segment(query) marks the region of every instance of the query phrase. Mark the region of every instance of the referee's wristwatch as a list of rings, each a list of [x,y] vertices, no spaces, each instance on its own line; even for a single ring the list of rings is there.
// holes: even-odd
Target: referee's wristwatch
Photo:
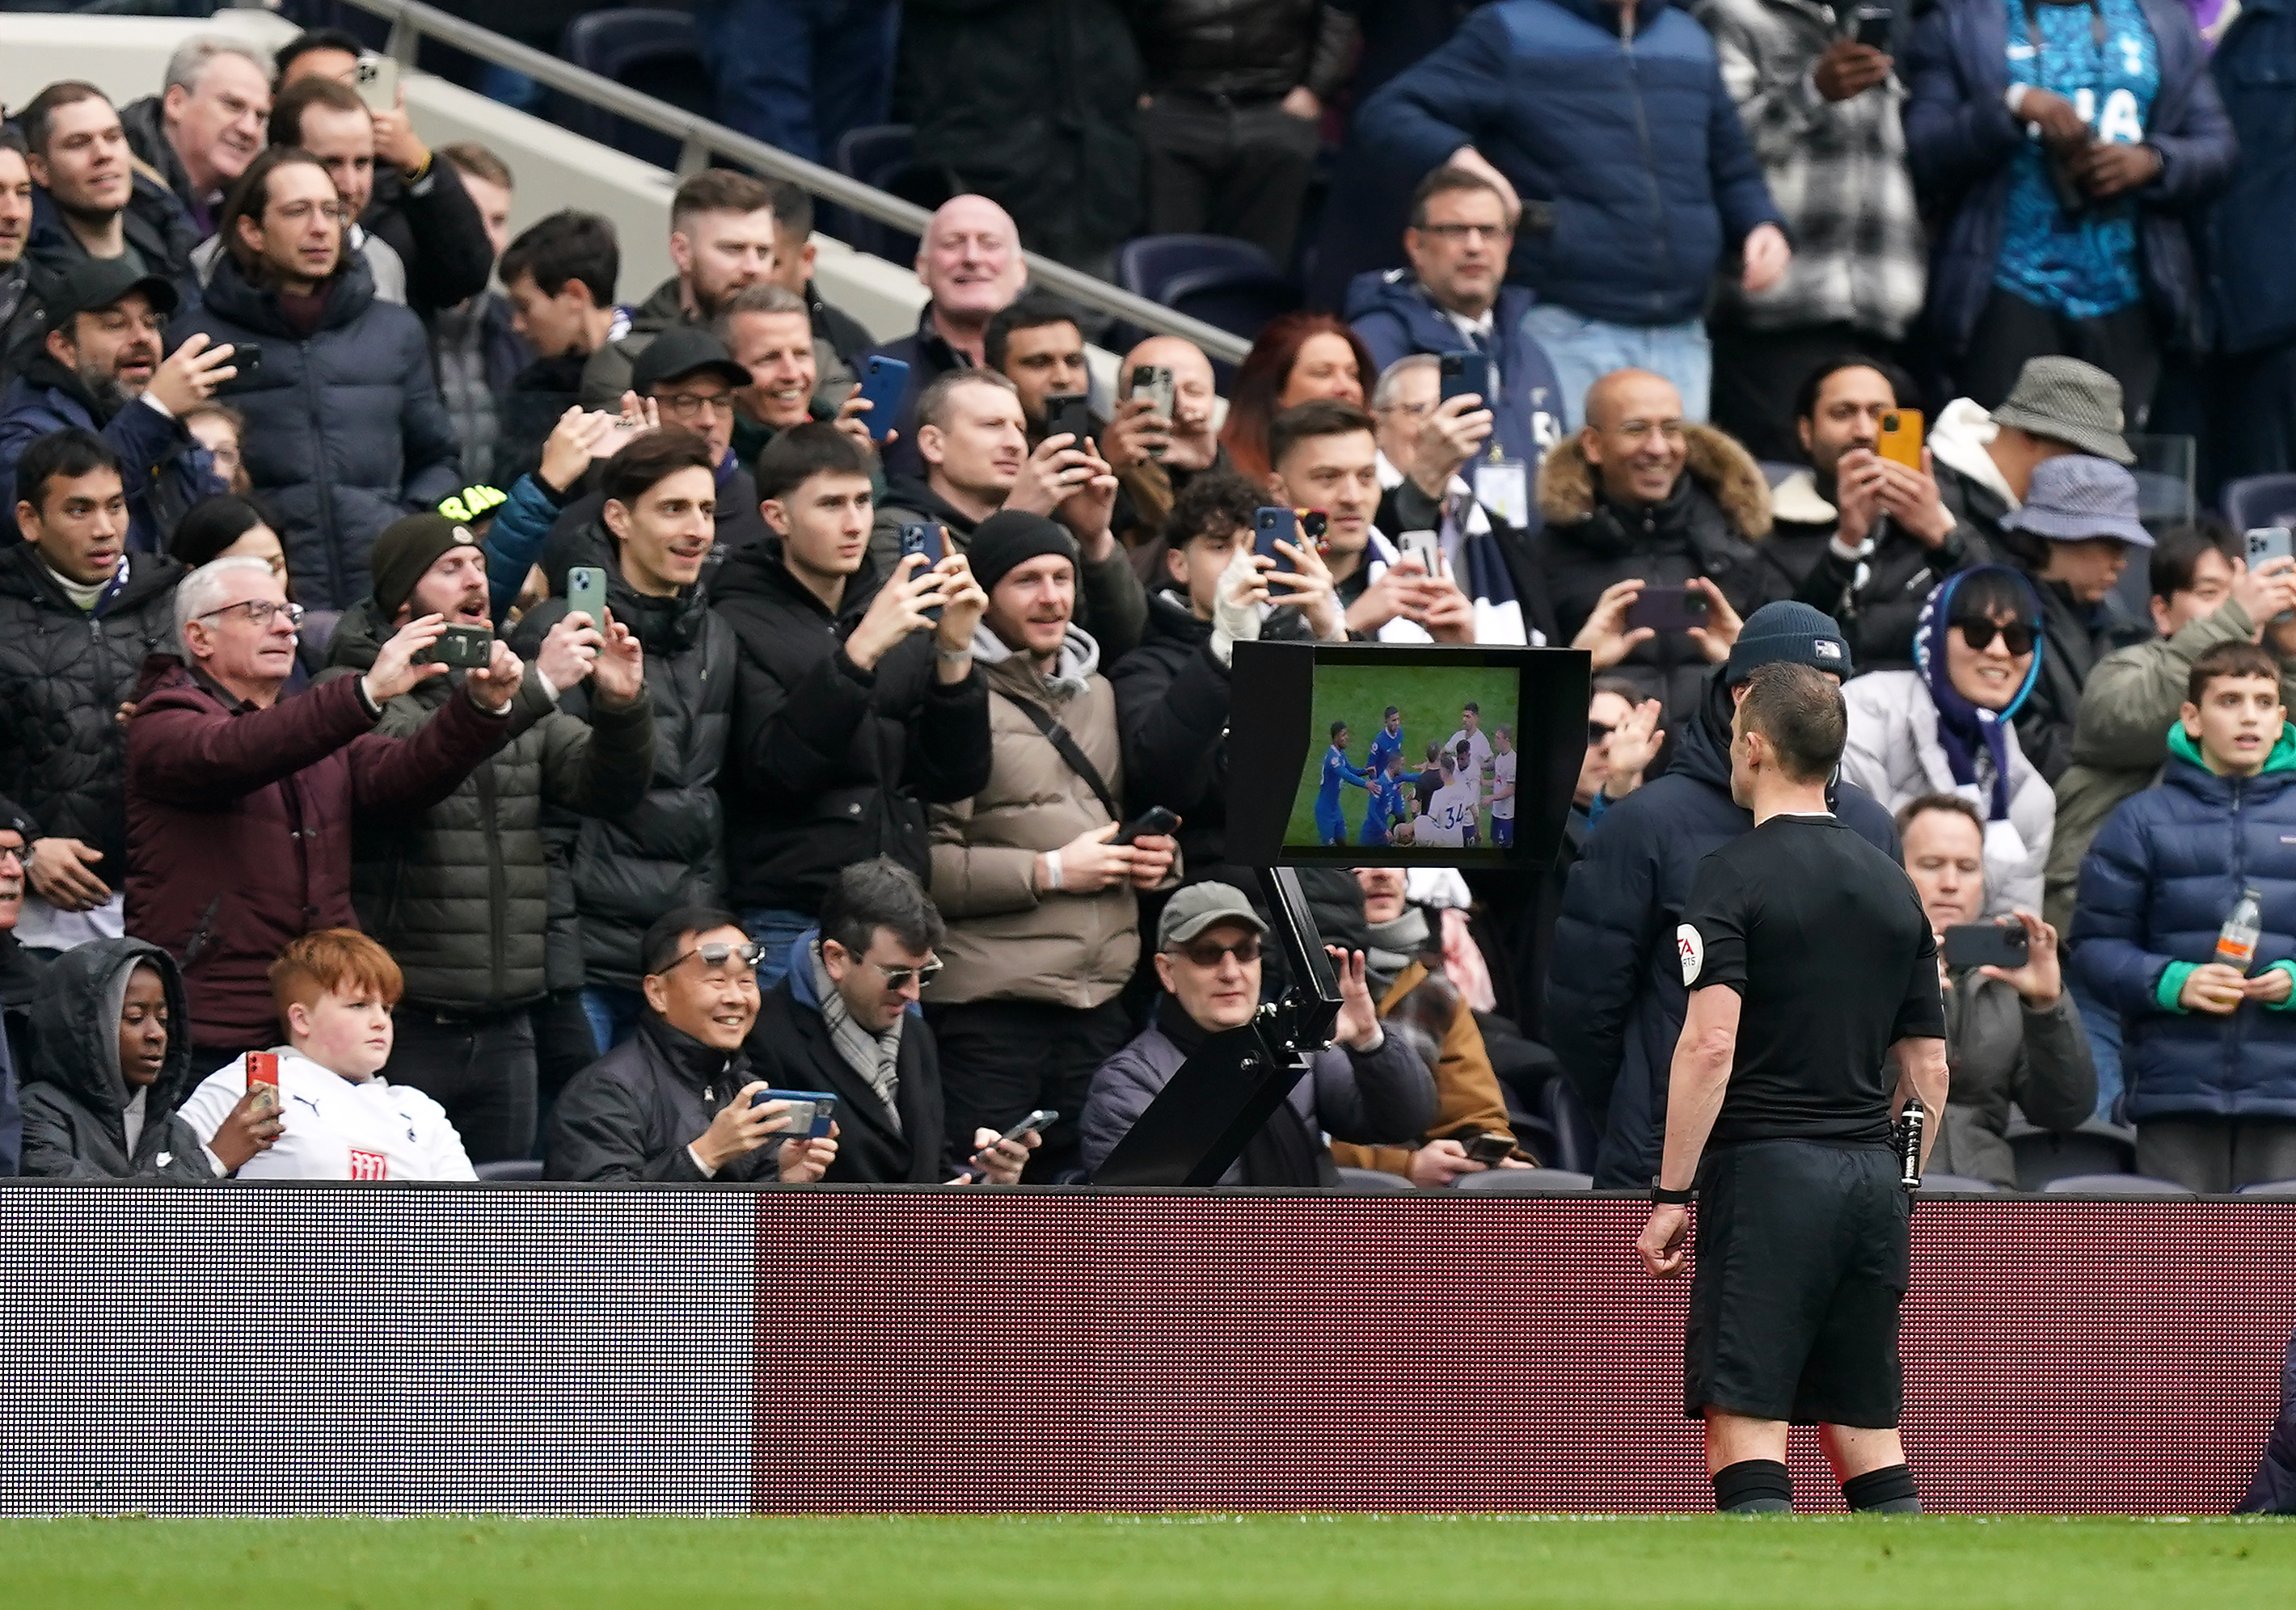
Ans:
[[[1669,1189],[1663,1186],[1659,1177],[1654,1175],[1651,1183],[1650,1198],[1653,1205],[1689,1205],[1693,1199],[1694,1189]]]

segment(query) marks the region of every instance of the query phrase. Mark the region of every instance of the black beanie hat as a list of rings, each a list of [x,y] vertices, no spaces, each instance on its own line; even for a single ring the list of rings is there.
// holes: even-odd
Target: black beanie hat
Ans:
[[[369,560],[374,599],[383,623],[387,625],[409,599],[424,574],[441,557],[460,545],[478,546],[478,540],[466,526],[437,512],[405,517],[388,527],[374,542]]]
[[[1008,510],[992,515],[976,528],[964,551],[972,573],[984,592],[990,592],[1010,570],[1037,557],[1054,553],[1078,565],[1080,556],[1078,543],[1066,528],[1044,515]]]

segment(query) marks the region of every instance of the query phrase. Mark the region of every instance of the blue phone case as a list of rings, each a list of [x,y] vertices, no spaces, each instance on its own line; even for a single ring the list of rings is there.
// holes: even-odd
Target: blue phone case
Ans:
[[[882,443],[895,426],[894,414],[906,387],[910,366],[902,361],[881,356],[872,356],[865,360],[858,394],[873,405],[862,418],[873,439]]]
[[[1482,399],[1487,406],[1489,399],[1489,361],[1488,356],[1479,352],[1464,351],[1442,355],[1439,401],[1447,401],[1456,396],[1472,395]]]
[[[1296,567],[1291,560],[1278,552],[1275,544],[1280,540],[1298,549],[1301,544],[1297,514],[1291,508],[1262,507],[1256,511],[1254,552],[1274,560],[1277,570],[1284,572],[1296,572]]]
[[[769,1089],[753,1097],[752,1107],[774,1101],[812,1104],[814,1110],[811,1126],[803,1132],[806,1138],[818,1139],[829,1137],[839,1098],[831,1092]]]

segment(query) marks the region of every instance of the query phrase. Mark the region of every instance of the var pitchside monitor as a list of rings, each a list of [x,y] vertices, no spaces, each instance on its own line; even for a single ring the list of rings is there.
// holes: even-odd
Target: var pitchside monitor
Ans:
[[[1234,862],[1262,865],[1388,865],[1531,870],[1550,867],[1558,849],[1584,754],[1590,670],[1587,654],[1572,650],[1237,642],[1229,739],[1228,854]]]

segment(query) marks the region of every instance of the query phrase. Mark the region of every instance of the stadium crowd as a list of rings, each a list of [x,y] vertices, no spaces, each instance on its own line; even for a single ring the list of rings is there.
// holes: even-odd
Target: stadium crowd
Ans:
[[[1937,1169],[2013,1189],[2023,1134],[2129,1135],[2136,1172],[2202,1191],[2296,1179],[2296,566],[2212,519],[2144,519],[2131,434],[2192,435],[2216,478],[2285,469],[2296,438],[2296,286],[2274,248],[2296,214],[2285,163],[2238,162],[2238,140],[2273,141],[2296,37],[2270,5],[2198,21],[2177,0],[1939,0],[1917,18],[1776,0],[1503,0],[1404,40],[1392,6],[1263,0],[967,5],[716,0],[721,100],[800,155],[881,116],[898,61],[962,188],[920,239],[921,318],[882,344],[816,288],[808,194],[724,168],[684,178],[664,219],[673,276],[629,304],[611,225],[566,210],[509,233],[515,176],[480,144],[439,147],[353,89],[358,39],[310,32],[265,61],[222,37],[186,43],[155,94],[124,106],[73,80],[6,110],[0,178],[0,1172],[82,1177],[643,1180],[1015,1183],[1086,1179],[1197,1046],[1250,1019],[1283,972],[1258,871],[1229,856],[1226,738],[1239,640],[1573,646],[1595,666],[1583,763],[1554,871],[1304,870],[1344,996],[1334,1042],[1244,1149],[1231,1183],[1316,1187],[1377,1173],[1432,1189],[1571,1160],[1606,1189],[1651,1181],[1685,1001],[1673,938],[1700,858],[1751,826],[1729,789],[1734,705],[1763,665],[1806,663],[1841,683],[1850,730],[1833,808],[1905,865],[1937,930],[1997,924],[2014,952],[1946,971],[1954,1079]],[[1095,319],[1029,283],[1022,245],[1095,267],[1135,228],[1234,233],[1288,264],[1304,247],[1320,129],[1360,56],[1345,131],[1314,274],[1362,259],[1329,303],[1268,323],[1227,386],[1185,339],[1138,342],[1103,396],[1086,361]],[[1468,704],[1447,740],[1377,711],[1332,727],[1316,821],[1325,843],[1508,844],[1516,823],[1514,732]],[[1254,549],[1262,504],[1312,515],[1274,559]],[[873,355],[908,365],[882,414],[855,383]],[[778,68],[813,16],[809,85]]]

